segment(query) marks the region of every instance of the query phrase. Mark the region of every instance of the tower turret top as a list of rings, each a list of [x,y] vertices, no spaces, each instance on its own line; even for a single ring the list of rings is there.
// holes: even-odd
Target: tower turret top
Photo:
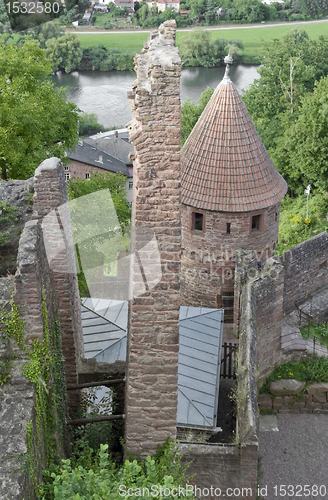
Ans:
[[[277,170],[272,162],[244,104],[229,76],[229,70],[232,59],[230,54],[224,59],[227,65],[225,74],[223,79],[214,92],[210,100],[183,147],[181,153],[181,167],[182,203],[201,209],[216,211],[233,212],[251,211],[270,207],[281,201],[287,191],[287,184]]]

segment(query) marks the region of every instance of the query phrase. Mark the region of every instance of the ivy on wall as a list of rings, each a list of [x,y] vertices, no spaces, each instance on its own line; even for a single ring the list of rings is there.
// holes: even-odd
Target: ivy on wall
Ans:
[[[41,471],[41,463],[48,467],[52,463],[57,463],[64,454],[64,449],[68,442],[66,432],[67,400],[59,320],[56,316],[52,319],[50,327],[44,290],[42,287],[42,312],[44,328],[42,340],[35,338],[30,346],[23,337],[24,321],[19,315],[19,309],[11,299],[11,312],[2,311],[1,320],[4,326],[5,334],[8,341],[14,340],[24,352],[23,357],[28,359],[21,370],[23,374],[35,387],[35,413],[31,421],[27,425],[27,451],[25,468],[30,486],[37,498],[42,498]],[[7,363],[6,371],[2,370],[0,384],[10,383],[10,375],[11,364]],[[10,360],[14,359],[15,355]]]

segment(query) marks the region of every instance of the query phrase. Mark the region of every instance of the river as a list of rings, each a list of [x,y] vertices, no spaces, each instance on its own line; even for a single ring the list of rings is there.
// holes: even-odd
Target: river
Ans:
[[[126,125],[131,119],[131,112],[127,92],[131,90],[131,86],[136,77],[134,73],[128,71],[124,72],[118,71],[107,72],[91,71],[76,71],[68,74],[60,73],[52,77],[54,83],[58,86],[68,87],[68,100],[76,104],[83,111],[89,113],[96,113],[98,117],[98,122],[105,126],[110,126],[118,128]],[[181,79],[181,101],[183,102],[188,98],[196,102],[203,91],[208,87],[215,88],[223,78],[225,68],[223,66],[214,68],[183,68]],[[258,75],[257,70],[258,66],[240,64],[231,67],[230,76],[239,92],[246,90]]]

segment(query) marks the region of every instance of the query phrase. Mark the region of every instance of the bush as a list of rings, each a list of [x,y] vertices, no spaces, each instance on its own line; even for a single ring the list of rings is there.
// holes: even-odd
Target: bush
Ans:
[[[293,199],[294,198],[285,197],[282,202],[281,207],[278,244],[275,253],[280,254],[290,248],[315,235],[328,229],[327,215],[328,213],[328,198],[326,193],[316,192],[311,192],[309,196],[309,209],[308,218],[306,218],[306,209],[307,203],[305,194]]]
[[[79,117],[79,135],[82,136],[88,136],[107,130],[105,127],[97,122],[97,115],[94,113],[82,113]]]
[[[55,500],[87,500],[91,499],[96,500],[106,499],[119,500],[126,497],[133,499],[145,499],[155,495],[150,493],[165,489],[164,497],[169,499],[192,497],[184,492],[184,488],[190,478],[185,477],[187,466],[181,467],[181,455],[177,453],[175,442],[166,442],[153,458],[149,457],[142,461],[132,460],[126,460],[123,466],[117,467],[108,454],[108,445],[101,445],[97,461],[92,463],[92,468],[81,465],[72,467],[70,460],[62,460],[61,471],[52,472],[53,484],[53,497],[48,485],[47,489],[47,500],[51,498]]]

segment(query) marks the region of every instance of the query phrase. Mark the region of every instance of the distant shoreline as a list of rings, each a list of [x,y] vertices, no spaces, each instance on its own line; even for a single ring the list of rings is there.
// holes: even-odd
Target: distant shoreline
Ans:
[[[291,22],[273,24],[243,25],[226,25],[218,27],[204,27],[205,30],[210,31],[212,40],[219,38],[225,38],[229,40],[233,38],[239,38],[243,41],[244,49],[241,53],[242,59],[240,62],[246,64],[259,64],[261,60],[263,42],[269,43],[275,38],[281,38],[292,29],[298,28],[306,30],[311,39],[317,39],[321,36],[328,36],[328,19],[320,20]],[[127,31],[119,30],[114,31],[110,30],[100,30],[94,27],[93,31],[87,31],[75,29],[66,30],[76,34],[80,41],[83,49],[102,45],[109,49],[117,49],[125,53],[129,53],[133,55],[141,51],[145,42],[147,41],[150,30]],[[194,29],[177,28],[176,41],[178,48],[181,38]]]

